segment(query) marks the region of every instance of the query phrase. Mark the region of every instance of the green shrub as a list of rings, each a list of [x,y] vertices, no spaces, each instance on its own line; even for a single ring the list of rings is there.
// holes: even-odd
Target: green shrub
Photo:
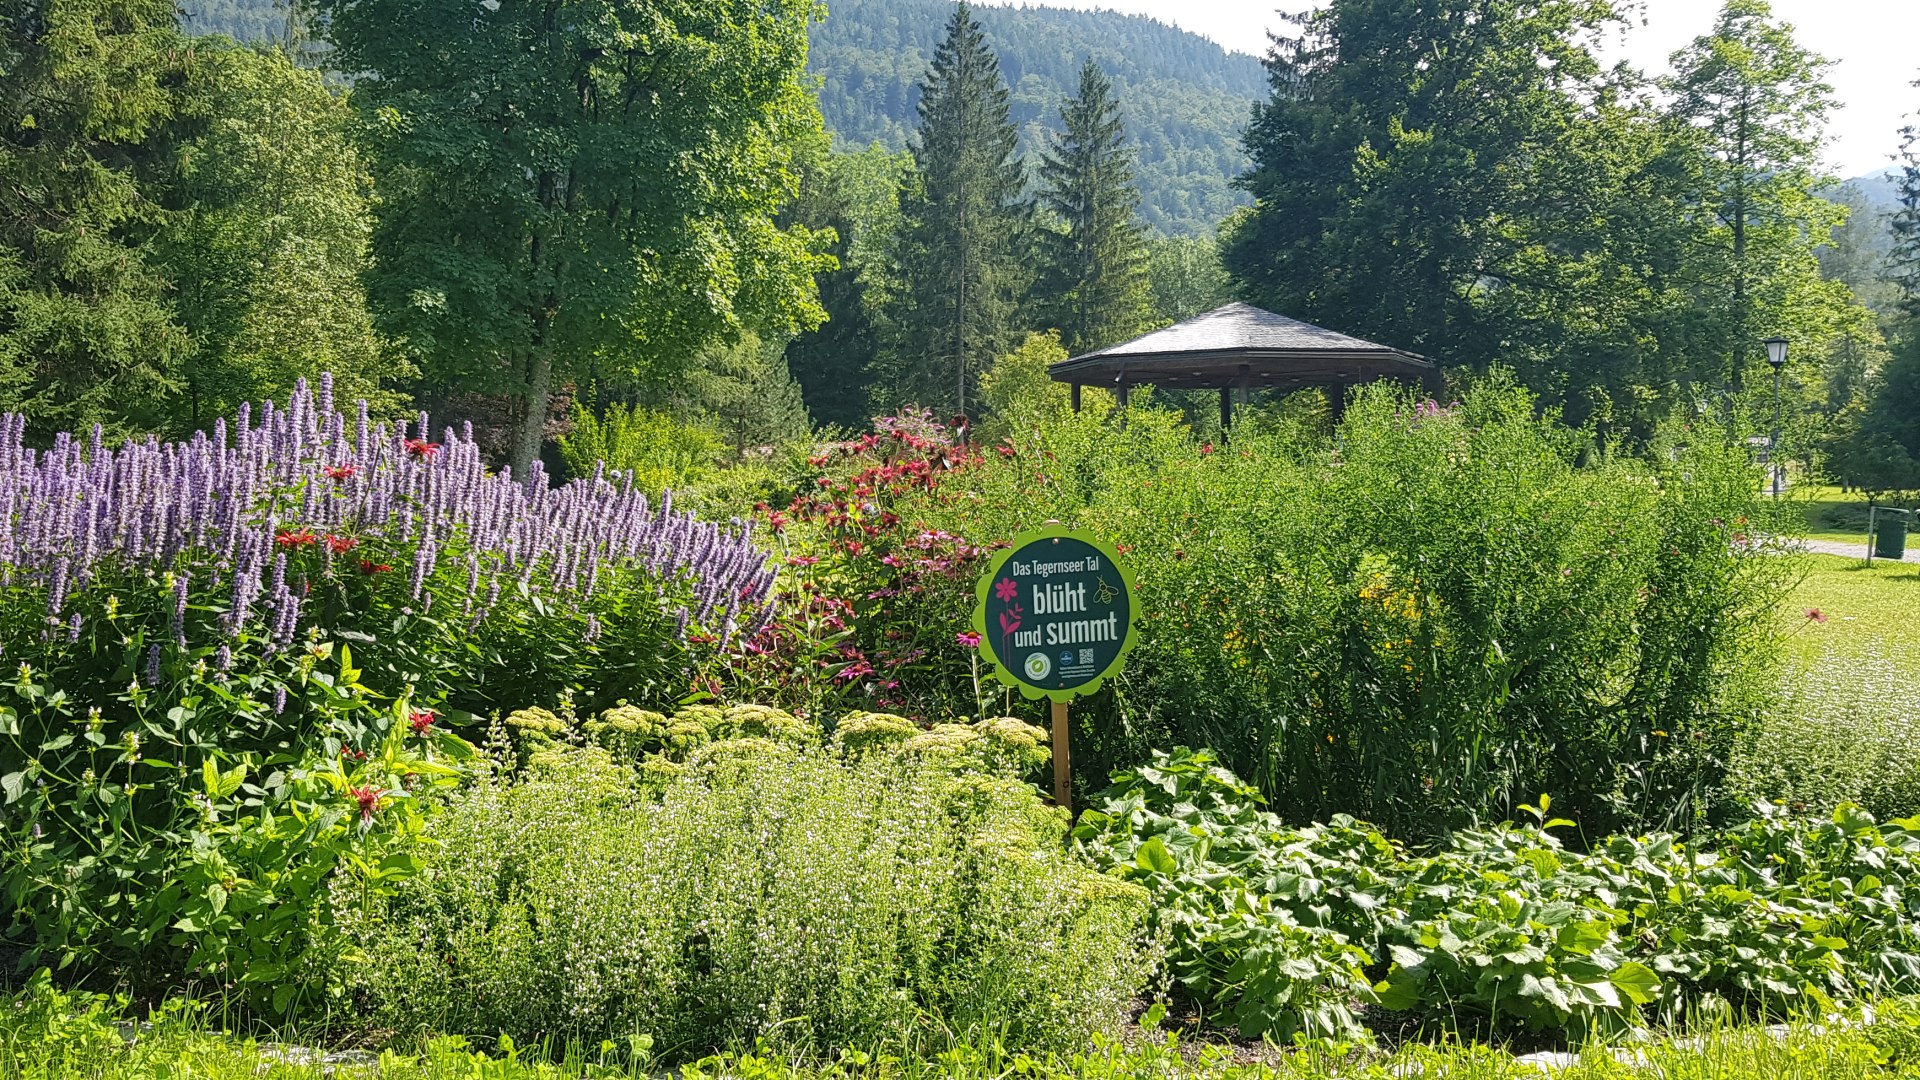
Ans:
[[[676,1055],[766,1040],[791,1050],[876,1045],[941,1029],[991,1031],[1015,1044],[1062,1046],[1112,1028],[1154,969],[1141,935],[1145,892],[1084,869],[1062,851],[1064,820],[1023,783],[983,773],[924,766],[910,756],[868,755],[852,760],[752,736],[704,743],[674,775],[644,785],[604,749],[551,744],[514,783],[487,782],[458,798],[431,822],[432,871],[408,880],[350,931],[366,958],[346,975],[379,1021],[396,1027],[587,1038],[645,1034]]]
[[[1727,783],[1732,796],[1746,802],[1767,799],[1807,811],[1856,801],[1881,819],[1920,813],[1920,758],[1913,751],[1920,734],[1920,681],[1911,674],[1910,666],[1879,648],[1829,648],[1788,676],[1781,700],[1740,740]]]
[[[681,421],[667,411],[615,404],[600,418],[591,410],[576,404],[571,417],[571,430],[557,441],[560,454],[574,476],[591,476],[600,467],[632,473],[636,486],[656,497],[669,490],[679,490],[704,479],[716,471],[727,450],[724,438],[708,424]]]
[[[1351,1037],[1359,1031],[1351,1007],[1369,1002],[1449,1027],[1518,1026],[1584,1037],[1617,1032],[1653,1013],[1679,1018],[1712,1003],[1773,1015],[1920,989],[1920,818],[1880,825],[1857,807],[1844,807],[1826,821],[1795,819],[1770,804],[1741,826],[1687,841],[1670,834],[1612,837],[1585,853],[1567,849],[1550,831],[1571,823],[1547,818],[1549,799],[1532,808],[1537,824],[1458,831],[1430,854],[1414,857],[1351,818],[1295,830],[1259,808],[1257,792],[1202,753],[1181,750],[1125,775],[1080,822],[1074,836],[1095,863],[1149,888],[1171,945],[1170,968],[1188,990],[1253,1035]]]
[[[1358,392],[1333,443],[1250,431],[1224,446],[1200,445],[1171,414],[1134,407],[1120,424],[1094,414],[1066,415],[1015,433],[1009,445],[941,472],[939,484],[895,492],[887,504],[894,523],[860,520],[788,533],[814,586],[847,599],[848,648],[869,666],[838,674],[889,712],[931,716],[971,710],[972,653],[952,640],[968,617],[978,554],[1040,521],[1055,519],[1096,531],[1131,560],[1145,618],[1140,645],[1113,691],[1076,706],[1075,759],[1085,777],[1140,763],[1154,745],[1208,745],[1296,822],[1353,812],[1410,837],[1510,816],[1533,792],[1555,791],[1582,821],[1599,828],[1688,828],[1736,810],[1721,791],[1725,763],[1773,689],[1770,613],[1795,566],[1751,542],[1757,475],[1742,454],[1704,445],[1657,465],[1620,459],[1536,411],[1531,396],[1495,382],[1444,408],[1380,385]]]

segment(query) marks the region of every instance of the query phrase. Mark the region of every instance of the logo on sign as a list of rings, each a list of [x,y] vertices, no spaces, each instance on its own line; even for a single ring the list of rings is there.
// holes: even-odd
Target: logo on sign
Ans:
[[[1052,668],[1051,661],[1044,653],[1033,653],[1027,657],[1025,664],[1025,671],[1028,677],[1036,682],[1044,680],[1050,675]]]

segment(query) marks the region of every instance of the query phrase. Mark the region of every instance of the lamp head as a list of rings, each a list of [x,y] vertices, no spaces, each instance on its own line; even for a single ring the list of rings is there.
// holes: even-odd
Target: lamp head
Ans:
[[[1789,344],[1788,339],[1781,337],[1771,337],[1762,342],[1766,349],[1769,363],[1777,370],[1784,366],[1787,359]]]

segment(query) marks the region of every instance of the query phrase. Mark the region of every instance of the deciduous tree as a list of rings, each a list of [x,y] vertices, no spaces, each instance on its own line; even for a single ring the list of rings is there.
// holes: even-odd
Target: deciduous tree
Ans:
[[[384,327],[417,356],[429,383],[509,393],[523,402],[510,457],[523,475],[540,452],[555,382],[599,369],[668,380],[706,344],[750,328],[781,336],[821,318],[811,274],[826,264],[811,233],[774,220],[795,189],[794,156],[821,132],[818,109],[803,79],[812,0],[318,0],[339,69],[357,73],[353,98],[368,119],[379,200],[370,291]]]

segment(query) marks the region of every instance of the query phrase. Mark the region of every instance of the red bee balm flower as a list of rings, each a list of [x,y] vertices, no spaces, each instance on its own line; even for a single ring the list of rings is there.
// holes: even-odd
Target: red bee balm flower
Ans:
[[[371,576],[376,574],[390,572],[393,567],[389,564],[377,564],[369,559],[363,558],[359,560],[358,567],[361,573]]]
[[[362,821],[369,822],[377,811],[384,790],[370,785],[350,789],[350,794],[358,804]]]
[[[348,536],[328,535],[325,540],[330,551],[335,554],[344,554],[357,546],[358,542],[357,538]]]
[[[321,475],[330,480],[340,482],[350,478],[358,473],[358,467],[351,465],[324,467]]]
[[[275,542],[280,548],[289,550],[313,545],[317,539],[316,534],[309,530],[304,529],[299,531],[283,530],[276,535]]]
[[[423,458],[430,458],[441,448],[441,444],[423,439],[407,439],[404,444],[406,452],[413,456]]]
[[[436,718],[437,714],[432,710],[409,711],[409,726],[413,734],[420,735],[427,734]]]

